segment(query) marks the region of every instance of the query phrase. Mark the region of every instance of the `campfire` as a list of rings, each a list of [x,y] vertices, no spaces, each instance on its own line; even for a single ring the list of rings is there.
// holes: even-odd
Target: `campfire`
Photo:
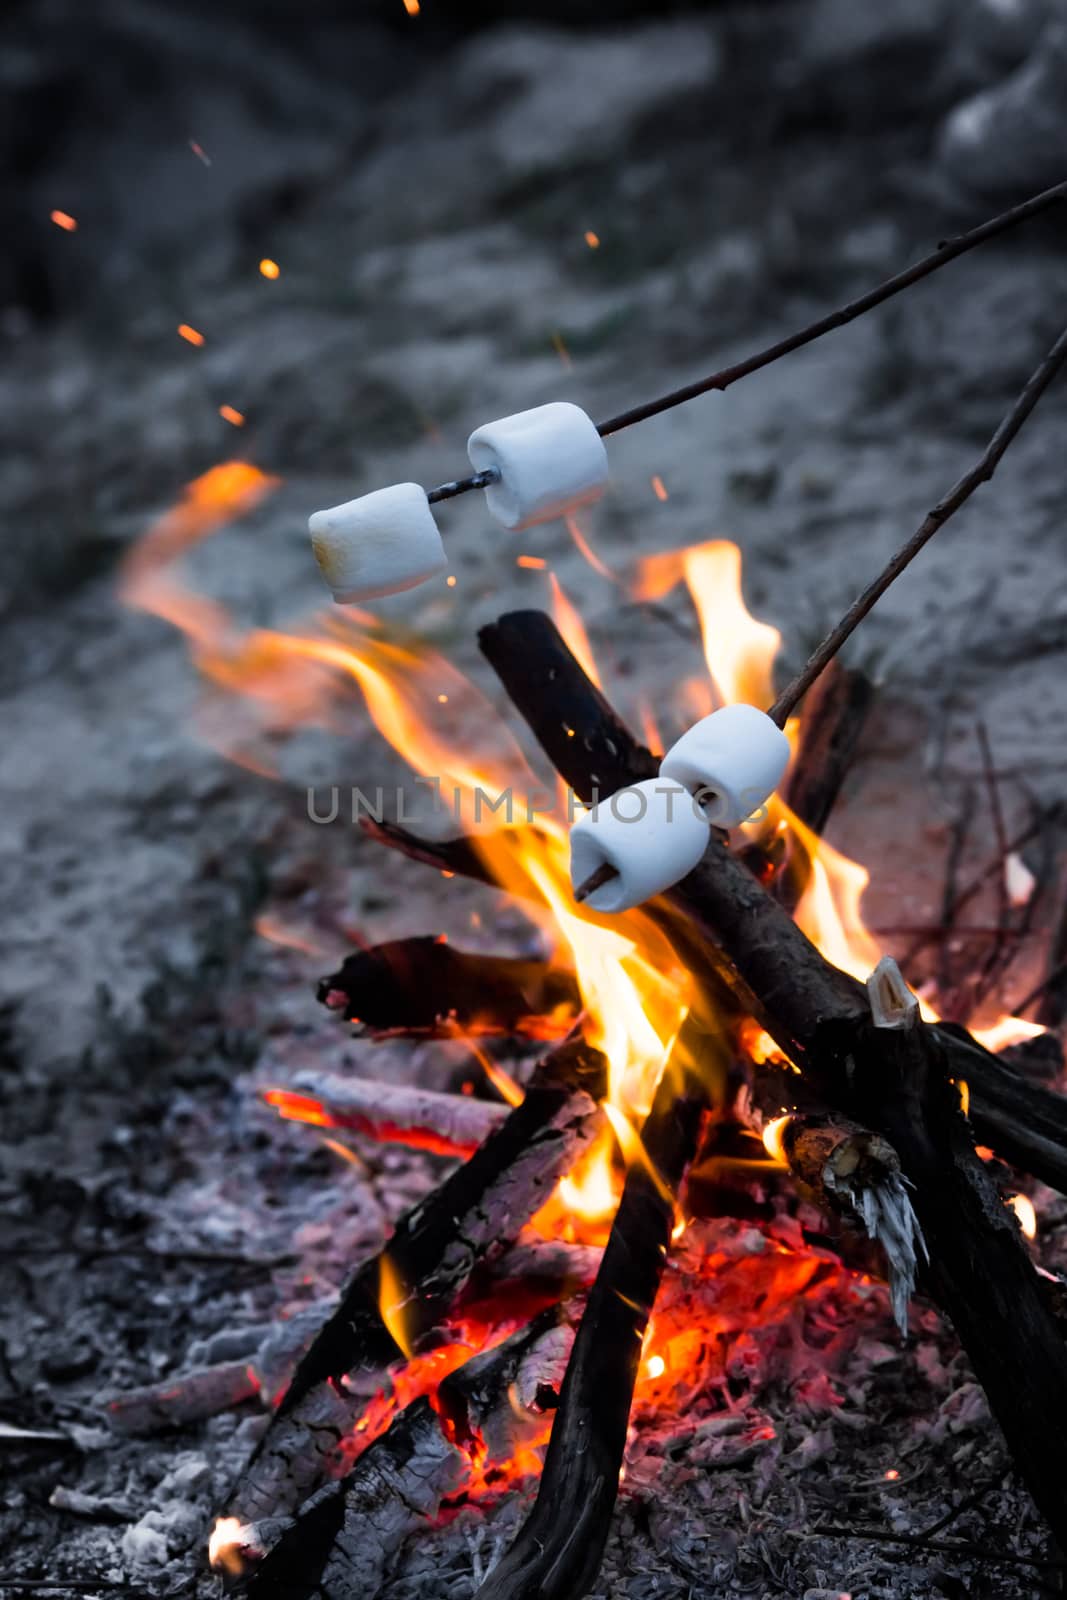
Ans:
[[[995,1010],[993,1000],[1038,886],[1018,854],[1036,828],[1009,838],[986,745],[994,833],[991,862],[973,882],[952,885],[936,937],[939,952],[991,884],[1000,919],[978,980],[950,985],[924,934],[892,961],[861,919],[868,871],[822,838],[853,762],[875,693],[866,676],[835,661],[839,646],[902,567],[993,468],[1066,353],[1056,347],[983,456],[785,691],[775,694],[780,635],[745,606],[740,550],[724,539],[647,557],[616,583],[628,602],[684,625],[692,603],[702,644],[668,704],[635,704],[638,735],[608,702],[581,616],[553,578],[550,611],[511,612],[480,631],[481,653],[556,773],[552,789],[527,764],[502,713],[434,650],[362,610],[293,630],[240,632],[221,607],[181,586],[176,558],[274,489],[250,464],[229,463],[198,480],[131,557],[126,596],[183,628],[204,676],[251,711],[228,754],[263,766],[251,736],[328,720],[354,682],[379,732],[426,787],[434,811],[413,828],[393,795],[365,786],[346,799],[369,838],[438,872],[502,888],[540,938],[540,956],[461,950],[429,928],[348,954],[318,988],[326,1013],[369,1039],[462,1041],[474,1065],[455,1093],[313,1072],[267,1087],[263,1098],[281,1116],[323,1131],[409,1146],[452,1161],[444,1181],[401,1217],[382,1252],[358,1263],[340,1301],[233,1375],[233,1401],[259,1394],[273,1414],[210,1537],[211,1564],[262,1597],[375,1596],[408,1540],[469,1508],[519,1494],[529,1511],[510,1546],[481,1578],[479,1597],[580,1597],[593,1587],[626,1473],[654,1486],[683,1438],[693,1461],[758,1461],[776,1439],[762,1399],[782,1384],[813,1419],[837,1405],[871,1350],[937,1308],[953,1325],[1032,1496],[1058,1539],[1067,1539],[1067,1506],[1056,1441],[1067,1422],[1067,1374],[1057,1282],[1043,1282],[1029,1254],[1037,1219],[1029,1188],[1067,1185],[1067,1103],[1035,1079],[1042,1026]],[[689,723],[727,708],[767,708],[789,744],[789,768],[777,791],[735,828],[708,828],[695,862],[659,895],[608,915],[585,879],[573,893],[569,840],[590,805],[659,777],[661,755]],[[157,1407],[196,1415],[195,1382],[114,1399],[117,1421]],[[337,814],[337,794],[313,799],[315,821]],[[578,548],[599,563],[572,517]]]

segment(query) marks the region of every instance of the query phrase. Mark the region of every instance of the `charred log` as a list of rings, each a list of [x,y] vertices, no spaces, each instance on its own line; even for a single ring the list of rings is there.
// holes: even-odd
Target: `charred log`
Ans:
[[[617,1495],[630,1411],[643,1340],[664,1269],[674,1223],[674,1197],[697,1147],[706,1094],[690,1050],[694,1044],[692,1030],[686,1029],[667,1068],[641,1135],[647,1162],[630,1166],[620,1204],[569,1362],[535,1507],[510,1549],[478,1592],[478,1600],[566,1600],[584,1594],[599,1569]]]
[[[692,971],[707,969],[747,1004],[828,1105],[886,1137],[915,1189],[915,1209],[935,1260],[930,1271],[935,1294],[970,1355],[1028,1487],[1060,1543],[1067,1544],[1067,1489],[1055,1440],[1067,1431],[1067,1357],[1046,1296],[1013,1221],[1004,1212],[991,1179],[975,1154],[953,1077],[968,1077],[976,1132],[985,1109],[977,1076],[958,1067],[977,1053],[950,1034],[915,1023],[887,1041],[888,1029],[872,1029],[868,997],[860,984],[826,962],[784,909],[713,834],[701,864],[659,903],[669,926],[679,928]],[[545,642],[553,627],[546,617],[517,612],[481,635],[482,647],[544,748],[577,793],[588,792],[595,774],[580,752],[601,751],[596,735],[562,737],[555,715],[542,714],[535,684],[548,677],[556,707],[570,684],[575,700],[596,716],[601,697],[561,641]],[[606,722],[615,774],[626,773],[625,730],[613,712]],[[697,967],[694,932],[706,951]],[[1035,1143],[1031,1152],[1042,1165],[1042,1148]]]
[[[292,1090],[264,1089],[261,1096],[285,1118],[331,1128],[358,1132],[383,1143],[397,1143],[455,1159],[466,1159],[507,1119],[508,1109],[503,1103],[375,1080],[357,1079],[308,1072],[299,1075]]]
[[[342,1010],[346,1020],[361,1022],[376,1036],[419,1033],[447,1036],[452,1033],[522,1035],[539,1038],[564,1036],[581,1006],[574,975],[543,962],[461,951],[441,939],[427,936],[390,941],[347,956],[339,970],[319,981],[318,999],[333,1010]]]
[[[574,1337],[580,1302],[572,1301],[545,1310],[520,1332],[456,1370],[439,1387],[436,1409],[427,1398],[418,1399],[399,1413],[388,1429],[366,1450],[347,1477],[317,1492],[278,1539],[276,1528],[251,1526],[243,1531],[241,1545],[249,1555],[274,1546],[251,1574],[247,1592],[258,1600],[370,1600],[379,1592],[396,1557],[410,1535],[438,1518],[446,1501],[464,1492],[477,1456],[480,1472],[489,1475],[508,1464],[520,1449],[538,1443],[545,1433]]]
[[[794,813],[817,834],[824,830],[853,762],[874,698],[874,686],[864,673],[842,667],[835,660],[807,696],[799,745],[784,789],[784,799]]]
[[[232,1497],[231,1514],[246,1523],[296,1507],[313,1491],[390,1365],[404,1354],[382,1316],[383,1263],[403,1299],[405,1337],[414,1347],[436,1328],[478,1264],[503,1253],[600,1125],[597,1103],[605,1088],[605,1058],[579,1040],[552,1050],[537,1067],[524,1100],[467,1162],[399,1221],[385,1252],[361,1265],[302,1362]]]

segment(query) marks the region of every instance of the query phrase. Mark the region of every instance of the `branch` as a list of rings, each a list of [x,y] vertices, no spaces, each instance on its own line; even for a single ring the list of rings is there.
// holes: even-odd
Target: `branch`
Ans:
[[[497,1257],[548,1197],[555,1182],[601,1125],[596,1103],[604,1091],[605,1058],[581,1041],[570,1041],[550,1052],[538,1065],[523,1101],[465,1163],[399,1221],[385,1251],[359,1266],[336,1308],[302,1361],[234,1493],[229,1512],[244,1523],[291,1510],[314,1489],[356,1421],[365,1399],[380,1386],[384,1373],[403,1353],[382,1309],[383,1268],[405,1298],[399,1310],[406,1342],[413,1347],[441,1321],[479,1263]]]
[[[1048,209],[1067,197],[1067,182],[1039,194],[970,231],[941,243],[937,250],[850,303],[758,353],[669,394],[633,408],[599,425],[602,438],[710,391],[725,391],[728,387],[870,311],[963,254]]]
[[[666,1262],[674,1220],[674,1197],[696,1148],[707,1094],[697,1069],[695,1029],[687,1026],[672,1052],[641,1135],[647,1162],[631,1165],[607,1245],[569,1361],[534,1509],[510,1548],[478,1592],[477,1600],[572,1600],[585,1593],[599,1569],[615,1503],[642,1343]]]
[[[1026,384],[1013,406],[1001,421],[982,456],[929,513],[914,535],[899,549],[881,573],[860,594],[837,625],[820,644],[801,671],[778,697],[768,714],[782,727],[800,700],[880,598],[943,525],[958,511],[981,485],[991,479],[1004,454],[1067,359],[1067,333],[1066,329]]]

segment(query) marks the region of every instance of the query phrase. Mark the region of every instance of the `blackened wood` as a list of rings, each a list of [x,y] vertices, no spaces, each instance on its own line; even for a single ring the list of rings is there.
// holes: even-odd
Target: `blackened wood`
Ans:
[[[266,1528],[248,1530],[252,1546],[274,1545],[253,1570],[246,1589],[255,1600],[374,1600],[407,1539],[439,1518],[445,1500],[465,1490],[474,1454],[484,1467],[505,1466],[531,1429],[543,1429],[545,1410],[553,1404],[580,1310],[580,1300],[548,1308],[515,1335],[457,1369],[440,1385],[435,1404],[423,1397],[408,1405],[364,1453],[346,1477],[316,1493],[275,1543]]]
[[[555,1037],[565,1034],[581,1007],[574,975],[544,962],[463,951],[433,935],[388,941],[349,955],[338,971],[319,980],[318,999],[335,1010],[343,1007],[346,1020],[361,1022],[375,1034],[505,1034],[544,1037],[550,1014],[554,1014]]]
[[[927,1281],[939,1306],[947,1313],[980,1381],[1021,1475],[1061,1547],[1067,1547],[1067,1479],[1062,1462],[1067,1429],[1067,1354],[1047,1291],[1033,1268],[1015,1215],[1004,1204],[991,1175],[976,1154],[951,1077],[944,1043],[933,1028],[917,1022],[906,1028],[862,1027],[849,1052],[838,1056],[837,1092],[864,1120],[883,1131],[898,1151],[929,1253]]]
[[[382,1317],[380,1298],[383,1256],[409,1296],[402,1312],[406,1337],[414,1345],[440,1322],[478,1264],[502,1252],[550,1194],[554,1184],[601,1125],[597,1103],[605,1091],[606,1062],[600,1052],[575,1039],[555,1048],[538,1064],[523,1101],[465,1164],[400,1220],[384,1252],[361,1265],[346,1288],[337,1307],[304,1357],[233,1495],[228,1513],[247,1523],[296,1507],[312,1492],[386,1370],[403,1355]]]
[[[621,787],[658,776],[659,760],[635,739],[604,696],[583,671],[573,672],[576,661],[552,620],[544,612],[529,610],[509,613],[479,631],[479,646],[560,776],[583,801],[608,797]]]
[[[645,1123],[641,1138],[653,1173],[640,1162],[630,1167],[604,1256],[571,1355],[534,1508],[511,1547],[478,1592],[478,1600],[571,1600],[586,1593],[599,1569],[617,1495],[632,1400],[644,1336],[665,1265],[675,1218],[673,1198],[697,1147],[706,1095],[689,1052],[694,1046],[692,1029],[684,1029]]]
[[[956,1059],[968,1062],[972,1115],[977,1132],[984,1073],[974,1071],[975,1052],[952,1037],[923,1028],[908,1035],[923,1061],[909,1066],[892,1055],[904,1046],[876,1041],[862,1055],[857,1048],[874,1030],[864,987],[826,961],[784,910],[713,833],[703,861],[659,903],[669,923],[682,921],[691,971],[694,932],[709,953],[714,978],[751,1000],[755,1013],[785,1053],[800,1064],[813,1088],[828,1104],[887,1137],[916,1188],[915,1207],[933,1250],[942,1253],[934,1281],[940,1305],[952,1320],[979,1373],[989,1377],[987,1394],[1029,1489],[1059,1541],[1067,1547],[1067,1484],[1058,1441],[1067,1435],[1067,1357],[1040,1280],[977,1155],[959,1108]],[[492,635],[494,666],[508,687],[516,675],[523,695],[520,707],[547,753],[561,747],[554,716],[545,720],[525,685],[531,678],[530,655],[543,649],[548,618],[527,626],[520,612],[509,617],[507,661],[500,661],[500,630]],[[568,697],[564,678],[571,683],[572,702],[597,710],[584,671],[560,639],[551,659],[556,703]],[[1033,1401],[1046,1387],[1050,1406],[1040,1441],[1029,1440]],[[611,741],[616,773],[626,771],[625,729],[612,713]],[[584,780],[578,757],[565,752],[562,774],[578,793]],[[527,636],[524,671],[517,676],[511,663]],[[927,1099],[935,1123],[930,1131],[921,1126]],[[917,1127],[900,1110],[901,1099],[919,1120]],[[896,1096],[884,1093],[883,1078],[897,1084]],[[938,1175],[937,1164],[948,1156],[951,1171]],[[588,733],[571,747],[595,746]],[[956,1107],[955,1122],[947,1121],[949,1105]]]
[[[874,686],[863,672],[843,668],[835,661],[811,690],[805,703],[798,748],[782,796],[795,814],[816,833],[822,834],[852,764],[873,702]]]
[[[777,901],[714,832],[703,861],[679,886],[646,908],[664,926],[683,960],[712,997],[712,1013],[725,990],[761,1022],[787,1055],[802,1065],[817,1051],[827,1023],[865,1019],[869,1011],[863,986],[827,962]],[[614,774],[627,782],[644,775],[649,757],[586,675],[545,613],[516,611],[480,633],[481,646],[547,754],[579,797],[590,797],[595,759],[609,771],[600,753],[609,746]],[[963,1030],[947,1027],[942,1031],[954,1076],[969,1083],[972,1126],[978,1140],[1050,1185],[1067,1193],[1067,1099],[1032,1085],[1007,1070]],[[572,739],[559,733],[559,707],[569,701],[600,726]],[[550,678],[554,712],[542,714],[538,688]]]
[[[1065,898],[1048,955],[1045,984],[1037,1014],[1037,1020],[1050,1029],[1059,1029],[1067,1018],[1067,896]]]

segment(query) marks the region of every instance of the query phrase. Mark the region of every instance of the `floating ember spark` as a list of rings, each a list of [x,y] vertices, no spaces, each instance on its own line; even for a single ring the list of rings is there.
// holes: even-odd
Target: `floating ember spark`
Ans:
[[[552,343],[565,370],[570,370],[573,365],[572,359],[561,334],[555,331],[552,336]]]
[[[455,575],[449,575],[446,579],[446,585],[451,588],[456,586],[457,582],[457,579]]]
[[[280,268],[277,262],[269,258],[264,258],[259,263],[259,270],[262,276],[270,280],[276,280],[280,275]]]
[[[584,234],[584,240],[587,246],[591,249],[597,249],[601,243],[599,237],[593,230],[587,230]]]
[[[651,478],[651,486],[656,497],[659,501],[664,502],[669,499],[669,494],[662,478],[658,473]]]
[[[543,558],[527,555],[521,555],[516,558],[516,565],[522,568],[533,570],[544,570],[547,566],[547,561]]]
[[[413,17],[419,15],[420,11],[420,0],[403,0],[404,8],[407,14]]]
[[[177,331],[180,337],[187,342],[197,347],[201,346],[205,343],[204,335],[190,325],[183,323],[178,326]]]
[[[189,139],[189,148],[206,167],[210,167],[212,164],[211,160],[207,155],[199,143],[194,139]]]
[[[233,407],[227,404],[223,404],[217,409],[221,418],[236,427],[240,427],[244,426],[246,420],[244,415]]]
[[[55,209],[50,214],[50,220],[61,229],[68,232],[76,232],[78,225],[77,220],[71,215],[61,210]]]

